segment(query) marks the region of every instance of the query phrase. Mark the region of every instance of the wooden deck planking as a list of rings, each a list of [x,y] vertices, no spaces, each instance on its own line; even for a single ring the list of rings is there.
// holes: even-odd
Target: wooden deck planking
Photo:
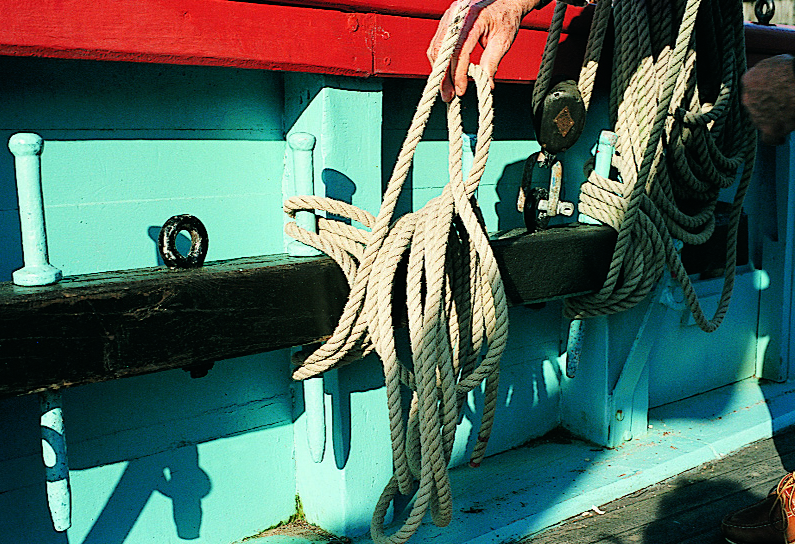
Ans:
[[[693,469],[600,507],[605,513],[600,515],[592,511],[585,515],[577,516],[532,537],[521,540],[521,544],[558,544],[562,543],[593,544],[710,544],[725,543],[720,532],[720,522],[726,514],[763,498],[785,473],[795,467],[795,428],[790,428],[772,438],[754,443],[733,454]]]

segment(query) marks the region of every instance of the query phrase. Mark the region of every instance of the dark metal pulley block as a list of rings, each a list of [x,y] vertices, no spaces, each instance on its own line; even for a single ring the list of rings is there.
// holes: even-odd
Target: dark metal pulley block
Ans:
[[[547,228],[551,217],[558,215],[571,216],[575,210],[573,204],[561,201],[562,183],[562,166],[555,156],[574,145],[582,133],[585,125],[586,109],[576,82],[572,80],[563,80],[552,87],[534,113],[533,120],[537,140],[542,150],[530,156],[525,163],[521,185],[517,202],[517,208],[523,215],[527,230],[531,233]]]

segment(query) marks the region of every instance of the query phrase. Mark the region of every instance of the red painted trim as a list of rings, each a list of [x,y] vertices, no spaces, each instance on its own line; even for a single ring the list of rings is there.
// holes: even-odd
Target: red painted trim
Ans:
[[[318,0],[301,0],[300,5],[277,5],[226,0],[30,0],[0,3],[0,55],[224,66],[326,73],[359,76],[380,75],[424,77],[429,69],[425,51],[448,0],[339,0],[329,3]],[[549,7],[529,14],[513,49],[502,65],[497,78],[518,81],[534,79],[551,11]],[[572,8],[567,18],[566,28],[572,31],[591,18],[588,11]],[[384,14],[399,11],[419,18]]]
[[[440,19],[445,11],[451,4],[451,0],[309,0],[282,0],[278,3],[283,4],[353,12],[386,14],[407,17],[433,19]],[[579,8],[569,6],[567,11],[563,27],[563,33],[580,32],[590,24],[594,6]],[[525,16],[522,22],[522,28],[546,31],[550,25],[554,10],[554,2],[539,10],[534,10]]]
[[[427,46],[435,31],[437,24],[436,20],[377,15],[374,43],[374,73],[378,75],[406,77],[426,77],[431,69],[426,54]],[[497,80],[518,82],[534,80],[538,72],[541,58],[547,35],[546,31],[527,29],[521,29],[511,49],[501,63],[497,75]],[[570,74],[574,76],[578,75],[587,35],[567,35],[563,34],[559,55],[558,71]],[[476,63],[480,55],[478,50],[473,58]]]
[[[278,69],[356,75],[372,74],[372,57],[369,32],[371,15],[285,6],[263,5],[220,0],[32,0],[0,3],[0,54],[8,55],[228,66],[267,69]]]
[[[448,0],[283,0],[297,5],[281,5],[227,0],[18,0],[0,3],[0,55],[204,65],[313,72],[359,76],[379,75],[422,78],[430,71],[425,51]],[[527,81],[535,78],[553,6],[529,13],[513,47],[501,64],[497,79],[511,81]],[[558,56],[562,71],[576,75],[593,12],[592,8],[569,8],[563,37],[564,49]],[[795,53],[795,30],[791,27],[750,25],[746,25],[749,62],[782,52]]]

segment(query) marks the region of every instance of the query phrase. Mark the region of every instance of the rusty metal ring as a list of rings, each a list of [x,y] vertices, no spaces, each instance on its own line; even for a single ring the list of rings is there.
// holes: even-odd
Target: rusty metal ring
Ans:
[[[199,219],[192,215],[182,214],[169,218],[161,229],[158,238],[158,248],[165,265],[172,269],[181,268],[196,268],[202,266],[208,250],[208,235],[205,227]],[[176,237],[180,231],[189,231],[191,238],[191,247],[186,257],[176,249]]]

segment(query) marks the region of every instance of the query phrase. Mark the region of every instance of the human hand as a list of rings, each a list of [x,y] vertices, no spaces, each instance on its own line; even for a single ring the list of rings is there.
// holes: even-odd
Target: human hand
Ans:
[[[785,54],[763,59],[742,76],[742,100],[750,115],[753,124],[760,130],[762,142],[771,145],[778,145],[784,142],[785,137],[795,129],[795,73],[792,55]]]
[[[461,96],[465,93],[468,82],[467,78],[470,56],[476,44],[480,43],[484,50],[480,60],[480,65],[489,76],[493,88],[493,78],[500,62],[511,46],[518,32],[521,19],[531,10],[548,4],[551,0],[459,0],[472,3],[464,24],[460,39],[440,89],[442,99],[447,103],[456,95]],[[443,39],[457,4],[455,1],[444,13],[426,54],[433,65],[436,58]]]

